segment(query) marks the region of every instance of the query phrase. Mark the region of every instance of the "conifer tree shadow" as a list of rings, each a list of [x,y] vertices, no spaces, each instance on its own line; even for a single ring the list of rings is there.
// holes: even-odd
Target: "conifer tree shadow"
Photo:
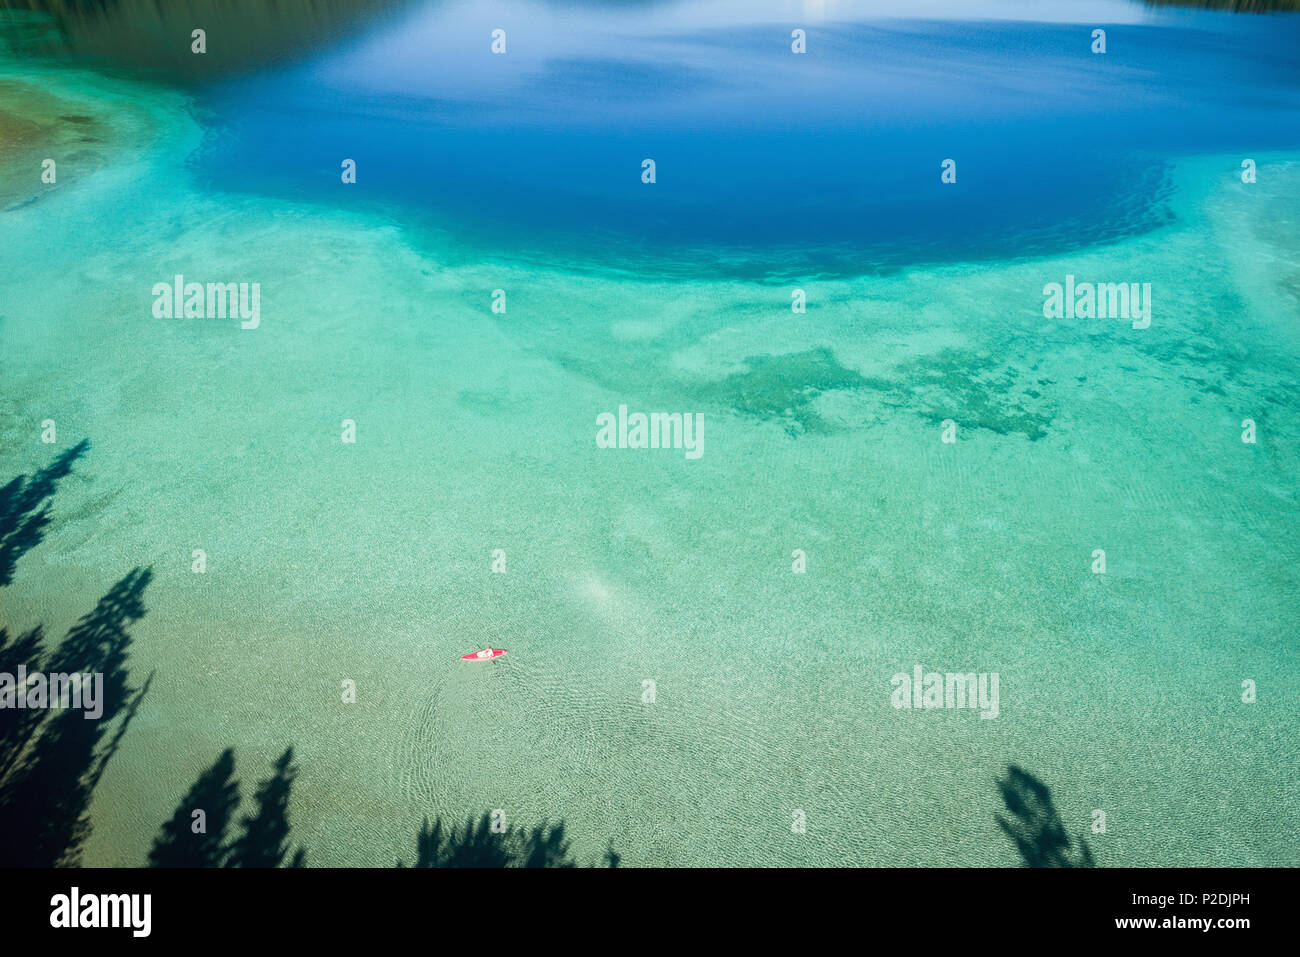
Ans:
[[[19,670],[46,676],[57,674],[100,676],[98,717],[87,717],[93,713],[84,697],[79,708],[66,706],[73,702],[42,701],[45,706],[0,708],[0,867],[43,867],[77,864],[89,829],[88,811],[91,795],[133,720],[152,681],[152,673],[139,690],[129,687],[126,663],[131,639],[128,628],[144,616],[143,594],[152,579],[152,570],[138,567],[114,585],[90,613],[83,617],[57,646],[47,652],[43,627],[37,626],[12,639],[6,628],[0,628],[0,674],[7,675],[6,703],[16,704]],[[0,489],[0,586],[11,584],[17,562],[43,539],[51,514],[51,500],[59,485],[90,446],[84,439],[30,478],[21,474]]]
[[[87,812],[92,792],[138,710],[153,675],[139,690],[129,687],[126,661],[131,640],[128,628],[145,615],[142,596],[152,577],[152,570],[137,568],[117,583],[49,655],[43,653],[39,628],[11,643],[6,641],[0,654],[0,671],[15,673],[9,666],[20,661],[47,673],[102,675],[102,715],[88,719],[85,709],[32,709],[5,720],[3,732],[6,753],[0,760],[0,867],[45,867],[77,864],[89,827]]]
[[[227,748],[212,766],[201,775],[182,799],[171,819],[162,826],[149,855],[151,867],[300,867],[305,865],[306,853],[300,846],[290,858],[287,840],[290,829],[287,813],[288,804],[297,769],[292,762],[292,748],[287,749],[275,764],[272,776],[260,782],[255,795],[256,811],[240,819],[244,834],[237,837],[230,836],[232,818],[240,803],[239,781],[234,777],[234,750]]]
[[[30,478],[21,474],[0,489],[0,587],[12,583],[14,569],[19,559],[42,540],[50,519],[48,501],[55,492],[58,482],[70,474],[73,465],[89,448],[88,440],[83,439],[80,443],[59,455],[53,463],[37,472]]]
[[[240,800],[238,782],[234,777],[234,749],[227,748],[212,766],[202,773],[180,802],[173,817],[162,826],[148,857],[150,867],[218,867],[223,865],[229,852],[227,841],[227,829]]]
[[[90,448],[87,439],[61,454],[50,466],[37,471],[32,478],[20,474],[0,489],[0,587],[12,583],[15,566],[23,555],[41,541],[50,519],[49,502],[60,480],[70,474],[73,464]],[[33,709],[0,708],[0,781],[11,769],[45,716],[41,711]],[[44,630],[40,625],[12,639],[6,629],[0,626],[0,673],[17,675],[20,667],[29,673],[43,671]]]
[[[4,781],[8,773],[23,754],[35,733],[47,715],[39,709],[0,708],[0,782]],[[28,674],[42,671],[44,660],[44,629],[39,625],[11,640],[6,629],[0,627],[0,673],[17,677],[24,670]]]
[[[1081,835],[1076,849],[1068,836],[1052,801],[1048,786],[1018,766],[1011,765],[998,784],[1011,819],[996,813],[998,824],[1016,846],[1027,867],[1082,868],[1095,866],[1091,852]]]
[[[260,782],[256,794],[257,812],[242,819],[244,834],[233,843],[227,867],[282,867],[289,850],[287,839],[290,828],[287,816],[287,808],[292,786],[297,774],[297,768],[292,763],[293,750],[290,746],[276,763],[273,776]],[[299,846],[287,866],[300,867],[305,864],[305,851]]]
[[[571,868],[579,866],[570,853],[570,840],[566,837],[564,821],[552,825],[545,823],[532,828],[511,826],[501,832],[493,832],[490,815],[485,812],[479,820],[467,819],[463,828],[444,825],[440,817],[432,825],[426,817],[417,835],[415,868]],[[611,846],[604,857],[608,867],[617,867],[620,859]]]

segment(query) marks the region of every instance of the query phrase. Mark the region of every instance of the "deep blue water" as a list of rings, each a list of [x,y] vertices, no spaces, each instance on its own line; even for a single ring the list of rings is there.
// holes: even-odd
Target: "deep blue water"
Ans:
[[[1188,152],[1254,153],[1300,145],[1300,17],[1194,13],[1152,14],[1144,24],[910,21],[722,26],[691,21],[690,7],[667,5],[679,14],[630,22],[620,9],[592,7],[560,23],[514,25],[505,9],[417,4],[407,16],[305,62],[208,87],[201,95],[219,130],[195,162],[210,185],[333,202],[390,203],[395,218],[431,221],[467,241],[514,253],[665,270],[828,273],[885,270],[916,262],[1002,258],[1053,252],[1155,228],[1169,217],[1161,201],[1166,163]],[[495,25],[507,28],[507,55],[491,55],[489,33]],[[338,177],[344,156],[358,161],[358,184],[344,187]],[[790,53],[790,29],[804,25],[809,53]],[[1089,50],[1094,25],[1107,29],[1107,53]],[[957,160],[957,184],[941,184],[940,163]],[[655,185],[640,182],[644,157],[658,164]]]

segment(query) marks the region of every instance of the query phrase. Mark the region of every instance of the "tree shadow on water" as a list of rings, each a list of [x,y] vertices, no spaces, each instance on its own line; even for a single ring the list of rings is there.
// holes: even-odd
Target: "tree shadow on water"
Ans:
[[[88,449],[88,442],[84,440],[33,476],[19,475],[0,489],[0,587],[11,584],[18,559],[42,541],[50,516],[50,501],[60,480],[70,474],[73,463]],[[0,782],[3,782],[47,715],[40,709],[23,709],[10,705],[0,709]],[[0,673],[16,676],[21,669],[31,673],[44,671],[44,629],[38,626],[12,639],[6,628],[0,626]]]
[[[45,867],[78,864],[83,843],[89,831],[87,812],[92,792],[137,712],[153,676],[138,690],[129,686],[126,661],[131,640],[128,628],[145,615],[142,596],[152,577],[151,569],[136,569],[119,581],[49,654],[45,654],[39,627],[10,643],[0,632],[0,672],[16,676],[18,663],[45,674],[92,675],[99,685],[97,706],[103,711],[95,718],[87,707],[5,709],[1,735],[6,751],[0,759],[0,866]]]
[[[293,783],[297,774],[292,748],[288,748],[275,763],[272,775],[260,782],[254,797],[255,811],[239,820],[244,833],[232,836],[231,820],[240,803],[240,785],[234,776],[235,762],[233,749],[227,748],[212,766],[202,773],[181,801],[171,819],[162,826],[149,855],[151,867],[238,867],[251,868],[300,867],[305,864],[306,852],[300,847],[290,856],[288,838],[290,827],[287,811]]]
[[[59,455],[53,463],[37,472],[30,478],[20,474],[0,489],[0,587],[12,583],[15,566],[20,558],[43,539],[44,531],[50,520],[49,500],[55,492],[58,482],[70,474],[73,464],[89,450],[89,441],[84,439],[80,443]]]
[[[240,802],[238,781],[234,777],[235,762],[233,749],[227,748],[212,766],[202,773],[181,801],[171,819],[162,826],[149,854],[149,864],[153,867],[218,867],[223,865],[229,852],[226,836],[230,821]]]
[[[53,649],[47,651],[41,625],[12,638],[4,627],[0,629],[0,694],[6,707],[0,708],[0,867],[45,867],[77,864],[90,827],[87,811],[93,791],[149,690],[152,674],[140,689],[129,687],[127,661],[131,639],[129,628],[146,614],[142,596],[153,576],[149,568],[136,568],[114,585]],[[11,583],[18,560],[40,542],[50,521],[50,498],[90,445],[84,440],[31,477],[18,476],[0,489],[0,586]],[[53,676],[91,676],[81,700],[54,700]],[[37,681],[19,690],[18,675],[23,672]],[[32,699],[19,708],[19,696]]]
[[[570,840],[566,837],[564,821],[552,825],[545,823],[532,828],[511,826],[501,831],[493,831],[491,816],[486,812],[477,820],[467,819],[463,827],[447,826],[437,817],[431,826],[426,817],[417,835],[415,868],[571,868],[579,866],[570,853]],[[621,858],[610,846],[603,858],[606,866],[617,867]]]
[[[259,783],[255,798],[257,813],[243,817],[244,834],[233,843],[230,856],[226,863],[230,867],[283,867],[289,852],[287,839],[290,828],[287,817],[287,809],[292,786],[297,774],[297,768],[293,764],[293,749],[288,747],[274,766],[273,776]],[[305,864],[305,852],[300,846],[286,866],[299,868]]]
[[[1049,789],[1045,784],[1018,766],[1011,765],[998,785],[1010,816],[995,815],[999,825],[1016,846],[1027,867],[1082,868],[1095,866],[1091,852],[1082,836],[1077,837],[1077,850],[1073,845],[1054,806]]]

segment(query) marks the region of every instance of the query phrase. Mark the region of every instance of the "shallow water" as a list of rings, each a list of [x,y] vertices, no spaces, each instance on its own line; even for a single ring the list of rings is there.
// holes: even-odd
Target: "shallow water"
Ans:
[[[627,864],[1015,864],[1016,853],[994,824],[999,769],[1017,762],[1047,782],[1072,834],[1104,808],[1109,828],[1087,839],[1102,865],[1293,864],[1297,860],[1297,355],[1300,351],[1300,138],[1296,19],[1156,12],[1131,4],[1091,4],[1051,25],[960,4],[953,19],[859,19],[848,10],[666,5],[603,11],[584,6],[419,4],[283,66],[182,86],[30,56],[0,58],[0,95],[19,79],[76,104],[107,144],[63,180],[0,213],[0,479],[38,467],[85,435],[93,448],[55,498],[55,525],[0,596],[3,622],[60,632],[133,565],[155,568],[130,665],[155,682],[96,793],[87,864],[137,864],[188,785],[229,745],[249,783],[290,743],[302,769],[289,813],[313,864],[382,864],[411,857],[419,819],[504,809],[513,822],[565,819],[583,860],[613,844]],[[890,678],[914,668],[1001,674],[1000,716],[893,708]],[[260,281],[262,322],[154,319],[152,287],[179,273],[199,281]],[[704,413],[704,452],[595,448],[595,417],[618,408]],[[1043,287],[1070,274],[1082,281],[1152,283],[1152,322],[1043,318]],[[494,665],[461,665],[455,656],[490,645],[511,651]],[[808,17],[809,55],[788,54],[789,31]],[[491,57],[487,34],[506,23],[509,54]],[[1087,52],[1094,24],[1108,25],[1106,57]],[[42,420],[57,420],[59,448],[39,444]],[[958,184],[940,184],[939,161],[958,158]],[[339,183],[341,157],[358,160],[357,185]],[[659,158],[657,184],[639,182],[644,156]],[[339,703],[341,680],[357,681],[358,704]],[[208,573],[191,574],[191,549],[207,551]],[[1242,158],[1258,163],[1258,183],[1241,182]],[[357,444],[340,442],[341,420],[357,422]],[[791,574],[792,550],[807,552],[807,574]],[[1259,701],[1241,703],[1242,680],[1258,682]],[[1257,421],[1258,443],[1242,443],[1242,419]],[[807,314],[791,313],[794,287],[806,290]],[[1107,574],[1092,574],[1093,549],[1106,549]],[[507,291],[506,314],[491,312],[492,289]]]

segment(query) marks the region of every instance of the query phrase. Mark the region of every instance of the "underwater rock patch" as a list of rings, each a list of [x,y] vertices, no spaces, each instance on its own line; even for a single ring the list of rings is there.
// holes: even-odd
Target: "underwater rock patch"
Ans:
[[[814,404],[824,394],[841,391],[873,394],[886,405],[937,423],[952,417],[965,428],[984,429],[1002,435],[1020,433],[1035,441],[1047,435],[1053,416],[1039,408],[1042,394],[1036,388],[1052,384],[1038,378],[1020,385],[1018,371],[1010,365],[999,365],[990,357],[963,350],[950,349],[900,362],[888,376],[865,376],[841,364],[829,348],[822,347],[799,353],[752,356],[744,360],[745,369],[704,387],[702,397],[739,415],[780,424],[792,437],[811,432],[831,433],[840,429],[818,412]]]

